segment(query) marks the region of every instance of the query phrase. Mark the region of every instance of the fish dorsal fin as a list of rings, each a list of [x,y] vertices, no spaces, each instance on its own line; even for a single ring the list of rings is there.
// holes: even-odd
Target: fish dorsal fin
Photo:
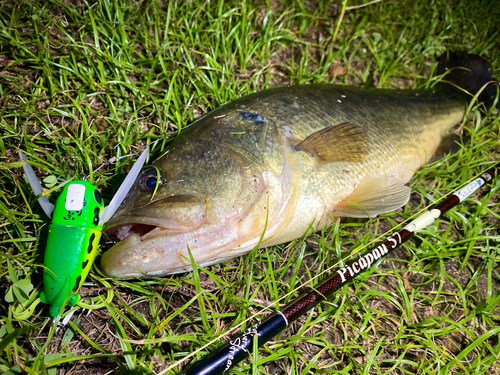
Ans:
[[[308,152],[314,156],[318,164],[343,161],[352,162],[359,162],[363,161],[369,151],[369,144],[367,135],[364,129],[359,125],[347,122],[340,124],[329,126],[310,135],[296,146],[296,150]]]
[[[441,159],[444,158],[445,155],[457,153],[461,149],[461,145],[466,144],[470,141],[470,137],[462,137],[456,134],[452,133],[447,135],[442,138],[440,143],[436,151],[433,156],[429,159],[428,163],[432,163]]]
[[[347,217],[356,217],[361,218],[372,217],[395,210],[408,202],[411,190],[397,179],[382,175],[373,179],[367,178],[348,196],[335,206],[332,212],[334,216]]]

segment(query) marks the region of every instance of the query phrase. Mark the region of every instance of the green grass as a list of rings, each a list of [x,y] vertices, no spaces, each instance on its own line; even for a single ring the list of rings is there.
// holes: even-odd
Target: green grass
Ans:
[[[346,3],[322,1],[249,2],[241,1],[148,2],[66,2],[53,0],[45,2],[1,2],[0,8],[0,372],[38,374],[73,373],[160,373],[173,364],[173,374],[185,366],[184,357],[213,340],[195,359],[220,345],[227,330],[248,328],[250,322],[239,324],[255,314],[259,320],[271,310],[299,295],[295,289],[353,251],[469,180],[498,159],[499,119],[495,113],[482,114],[474,106],[457,131],[471,136],[471,144],[459,153],[419,170],[410,185],[414,192],[407,207],[372,220],[343,220],[322,232],[287,245],[256,251],[227,263],[186,274],[146,281],[123,281],[105,278],[96,266],[82,289],[83,300],[69,325],[57,331],[40,299],[42,262],[48,222],[22,175],[16,151],[23,150],[54,199],[67,180],[86,178],[99,187],[108,202],[137,154],[148,142],[157,141],[151,149],[153,156],[159,155],[173,135],[201,115],[241,95],[275,85],[326,82],[406,88],[429,87],[435,80],[436,58],[447,49],[468,51],[486,56],[493,64],[494,76],[500,77],[500,10],[494,1],[382,1],[358,9],[359,1]],[[232,373],[445,374],[451,373],[500,374],[499,214],[496,184],[491,190],[485,189],[420,234],[419,240],[400,249],[371,274],[363,275],[265,346],[249,361],[238,365]],[[109,241],[101,241],[102,252],[110,247]]]

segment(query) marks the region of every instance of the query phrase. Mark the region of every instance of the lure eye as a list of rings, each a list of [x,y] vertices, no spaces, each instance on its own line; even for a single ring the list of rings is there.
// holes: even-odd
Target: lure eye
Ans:
[[[158,185],[162,185],[164,182],[164,178],[155,170],[145,170],[141,175],[139,179],[139,183],[141,191],[154,191],[157,186]],[[159,176],[159,180],[158,182],[158,178]]]
[[[96,188],[94,191],[94,197],[97,203],[98,204],[100,205],[102,201],[102,198],[98,190]]]

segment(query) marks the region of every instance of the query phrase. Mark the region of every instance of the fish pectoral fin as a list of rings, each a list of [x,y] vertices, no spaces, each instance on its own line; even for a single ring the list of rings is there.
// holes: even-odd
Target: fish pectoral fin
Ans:
[[[452,133],[443,137],[434,155],[430,158],[428,162],[429,164],[439,160],[443,158],[449,154],[454,154],[460,151],[462,145],[469,143],[471,137],[462,137],[456,134]]]
[[[395,210],[408,202],[411,190],[396,178],[392,178],[384,175],[385,176],[379,176],[373,179],[367,178],[348,196],[338,204],[334,208],[332,212],[334,216],[363,218],[372,217]]]
[[[364,160],[370,149],[367,133],[360,125],[348,122],[329,126],[310,135],[296,146],[296,150],[308,152],[314,156],[318,164],[343,161],[350,162],[360,162]]]

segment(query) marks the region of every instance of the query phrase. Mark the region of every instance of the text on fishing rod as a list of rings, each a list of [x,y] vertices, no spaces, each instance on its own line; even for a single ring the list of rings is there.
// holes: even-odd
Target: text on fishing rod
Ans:
[[[360,257],[360,259],[336,271],[341,276],[342,282],[346,281],[345,275],[348,270],[350,274],[348,276],[353,277],[362,270],[368,268],[375,261],[386,254],[391,250],[395,249],[401,242],[401,237],[399,233],[396,233],[398,240],[393,237],[389,237],[386,242],[385,242],[366,254]]]

